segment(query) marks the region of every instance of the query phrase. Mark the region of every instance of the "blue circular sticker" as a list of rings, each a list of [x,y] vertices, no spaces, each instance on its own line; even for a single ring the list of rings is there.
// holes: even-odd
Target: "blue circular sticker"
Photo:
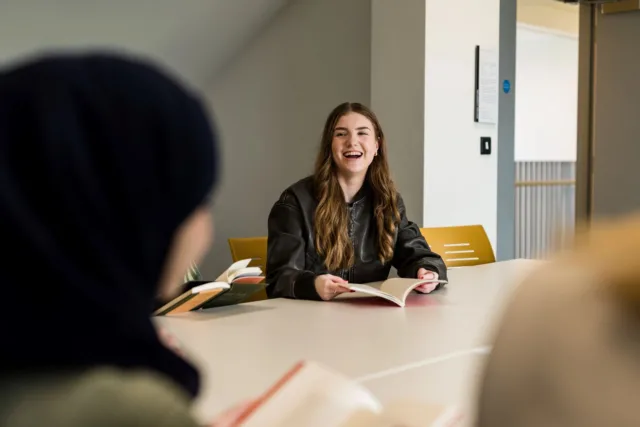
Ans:
[[[504,80],[503,85],[503,89],[506,94],[508,94],[509,93],[511,88],[511,84],[509,80]]]

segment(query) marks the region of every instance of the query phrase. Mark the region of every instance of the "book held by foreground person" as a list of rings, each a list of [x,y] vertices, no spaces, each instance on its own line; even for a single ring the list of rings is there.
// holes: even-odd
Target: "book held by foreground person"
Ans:
[[[240,303],[251,295],[264,287],[264,278],[261,268],[248,266],[252,259],[245,259],[234,263],[213,282],[203,282],[187,290],[180,295],[156,310],[153,315],[165,315],[183,313],[200,309],[231,305]]]
[[[244,412],[236,425],[246,427],[427,427],[457,427],[462,425],[463,415],[461,411],[454,407],[399,400],[389,405],[382,405],[366,388],[344,376],[317,363],[304,361],[297,364],[277,381]]]

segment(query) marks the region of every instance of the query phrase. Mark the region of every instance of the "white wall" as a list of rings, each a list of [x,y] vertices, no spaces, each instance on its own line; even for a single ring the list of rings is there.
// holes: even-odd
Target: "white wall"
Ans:
[[[267,235],[267,215],[278,196],[287,186],[311,173],[324,122],[331,109],[343,101],[370,102],[371,13],[370,0],[337,0],[305,1],[295,1],[283,10],[266,30],[224,70],[209,92],[211,105],[223,136],[224,170],[222,187],[215,198],[214,212],[217,226],[214,247],[203,266],[203,273],[208,277],[214,277],[231,262],[227,241],[229,237]]]
[[[425,173],[424,226],[446,226],[482,223],[495,249],[497,205],[497,129],[496,125],[478,124],[473,121],[474,99],[474,49],[476,45],[497,51],[499,42],[499,0],[459,0],[453,6],[451,0],[427,0],[426,15],[426,72],[425,98],[426,106],[424,168]],[[490,155],[480,155],[480,136],[492,137],[494,152]]]
[[[517,161],[575,161],[577,151],[577,99],[578,77],[578,37],[519,24],[517,31],[517,48],[516,71],[518,86],[516,101],[516,119],[515,156]]]

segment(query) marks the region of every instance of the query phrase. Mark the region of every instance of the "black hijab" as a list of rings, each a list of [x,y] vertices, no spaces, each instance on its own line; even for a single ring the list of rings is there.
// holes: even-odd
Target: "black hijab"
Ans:
[[[0,244],[3,252],[0,256],[0,323],[2,327],[2,371],[73,369],[107,365],[125,368],[148,368],[166,374],[195,397],[199,384],[197,370],[160,343],[150,318],[162,269],[176,229],[196,208],[206,202],[217,178],[215,138],[206,114],[198,100],[149,63],[110,54],[79,54],[46,57],[23,63],[0,73]]]

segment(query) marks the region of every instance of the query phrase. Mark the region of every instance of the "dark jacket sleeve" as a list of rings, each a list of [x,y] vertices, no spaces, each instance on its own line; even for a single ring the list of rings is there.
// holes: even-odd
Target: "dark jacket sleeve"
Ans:
[[[315,288],[315,274],[311,271],[305,270],[306,260],[306,244],[303,234],[303,226],[302,215],[299,205],[293,196],[285,192],[275,204],[270,212],[268,220],[268,243],[266,269],[267,295],[271,298],[283,297],[285,298],[321,300]]]
[[[447,280],[447,268],[441,256],[431,251],[429,245],[416,224],[408,220],[404,203],[400,195],[398,198],[398,206],[401,218],[398,228],[398,232],[392,264],[397,269],[399,277],[411,278],[415,278],[419,269],[422,268],[438,273],[439,279]]]

